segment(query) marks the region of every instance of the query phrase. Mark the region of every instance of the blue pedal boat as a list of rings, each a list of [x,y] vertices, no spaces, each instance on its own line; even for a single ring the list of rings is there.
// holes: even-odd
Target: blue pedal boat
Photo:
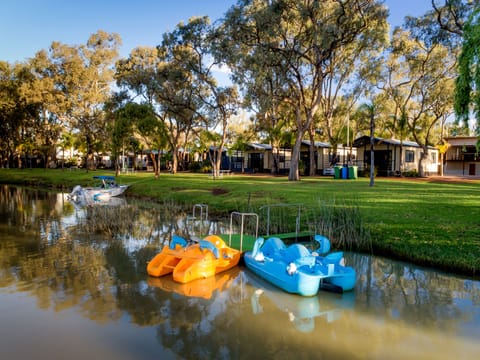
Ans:
[[[331,291],[340,292],[351,290],[354,286],[356,274],[353,268],[342,266],[343,253],[339,252],[321,256],[324,252],[328,252],[330,248],[330,243],[327,238],[317,234],[315,238],[320,247],[311,252],[305,245],[298,243],[286,246],[280,238],[272,237],[265,240],[261,237],[256,240],[252,251],[245,252],[244,259],[247,268],[255,274],[287,292],[304,296],[312,296],[318,293],[320,288]]]

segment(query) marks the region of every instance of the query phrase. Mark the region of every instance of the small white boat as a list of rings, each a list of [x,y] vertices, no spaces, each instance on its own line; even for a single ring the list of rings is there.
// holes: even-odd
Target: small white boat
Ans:
[[[114,176],[95,176],[92,178],[96,179],[101,180],[101,185],[94,187],[83,187],[79,185],[75,186],[72,191],[68,196],[71,201],[78,204],[82,204],[89,205],[104,201],[108,201],[111,197],[115,197],[123,194],[127,189],[130,185],[120,185],[116,183]]]

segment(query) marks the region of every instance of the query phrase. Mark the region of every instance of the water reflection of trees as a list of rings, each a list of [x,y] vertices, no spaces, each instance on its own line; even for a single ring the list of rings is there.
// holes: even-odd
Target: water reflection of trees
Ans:
[[[388,318],[397,318],[413,324],[424,325],[430,325],[435,324],[455,327],[458,322],[469,320],[469,312],[465,312],[455,303],[463,298],[470,298],[475,305],[479,303],[480,288],[472,286],[467,286],[473,282],[468,280],[463,281],[451,276],[426,269],[420,269],[406,263],[398,262],[393,262],[387,259],[357,254],[349,254],[348,262],[356,269],[358,276],[356,287],[356,293],[362,307],[377,314],[381,313]]]
[[[160,207],[143,208],[140,203],[126,206],[131,230],[111,237],[97,231],[85,232],[82,224],[95,214],[93,209],[76,209],[59,194],[25,190],[2,186],[0,190],[0,224],[2,236],[0,243],[0,287],[15,287],[17,291],[26,291],[36,298],[40,308],[58,311],[74,308],[85,317],[101,323],[118,320],[126,313],[134,325],[155,327],[159,344],[186,358],[254,358],[261,354],[276,356],[298,356],[295,349],[313,344],[311,337],[300,337],[286,316],[279,317],[277,312],[253,314],[250,300],[252,289],[242,292],[245,288],[238,283],[244,281],[241,275],[235,278],[231,286],[217,293],[211,299],[189,298],[147,284],[146,264],[174,233],[189,235],[204,232],[188,227],[185,214],[177,214]],[[360,311],[417,325],[445,327],[448,331],[470,319],[472,312],[465,311],[457,303],[464,298],[478,306],[480,302],[479,282],[465,281],[436,272],[416,268],[407,264],[359,254],[347,254],[347,262],[356,269],[358,277],[356,286],[354,307]],[[221,232],[225,230],[221,222],[210,222],[204,225],[208,232]],[[273,322],[282,330],[264,336]],[[362,327],[352,319],[350,326],[355,329]],[[262,347],[261,351],[253,346],[246,347],[241,344],[255,344]]]

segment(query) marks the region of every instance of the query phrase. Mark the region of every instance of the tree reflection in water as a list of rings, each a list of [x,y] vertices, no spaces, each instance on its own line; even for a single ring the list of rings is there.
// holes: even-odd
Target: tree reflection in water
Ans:
[[[164,207],[130,201],[114,210],[108,231],[103,231],[91,221],[110,209],[76,208],[61,194],[0,186],[0,293],[34,298],[39,309],[62,313],[74,311],[77,316],[98,324],[115,325],[121,333],[129,331],[140,334],[136,328],[149,329],[156,339],[156,347],[143,348],[131,354],[132,358],[151,358],[160,349],[170,349],[172,353],[186,359],[261,358],[386,358],[425,357],[447,358],[455,354],[466,359],[480,353],[476,340],[480,332],[480,282],[415,267],[408,264],[362,254],[346,253],[347,263],[357,269],[358,279],[354,292],[341,295],[320,292],[318,296],[307,298],[287,294],[271,286],[240,267],[215,277],[188,284],[175,284],[169,276],[160,279],[148,278],[146,264],[174,234],[189,236],[192,232],[186,224],[186,214]],[[225,231],[221,221],[206,225],[209,231]],[[53,357],[56,339],[52,339],[43,356]],[[82,338],[82,327],[76,324],[69,335]],[[111,344],[126,340],[119,335],[109,334]],[[134,336],[128,339],[133,350],[140,339]],[[9,339],[7,334],[2,341],[12,343],[25,341],[19,338]],[[19,312],[23,309],[7,308],[11,313]]]

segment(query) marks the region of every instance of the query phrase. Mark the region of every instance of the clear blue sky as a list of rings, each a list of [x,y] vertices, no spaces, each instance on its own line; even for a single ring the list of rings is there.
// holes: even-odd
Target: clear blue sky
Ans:
[[[118,33],[122,39],[121,55],[126,57],[135,46],[154,46],[159,44],[163,33],[174,29],[177,24],[182,21],[186,22],[192,16],[208,15],[212,21],[222,17],[227,10],[237,0],[0,0],[0,60],[11,62],[22,61],[34,56],[36,52],[42,49],[48,49],[52,41],[58,41],[65,44],[74,45],[85,44],[91,34],[99,30]],[[431,0],[385,0],[390,10],[390,21],[392,25],[400,25],[406,15],[418,16],[430,9]]]

